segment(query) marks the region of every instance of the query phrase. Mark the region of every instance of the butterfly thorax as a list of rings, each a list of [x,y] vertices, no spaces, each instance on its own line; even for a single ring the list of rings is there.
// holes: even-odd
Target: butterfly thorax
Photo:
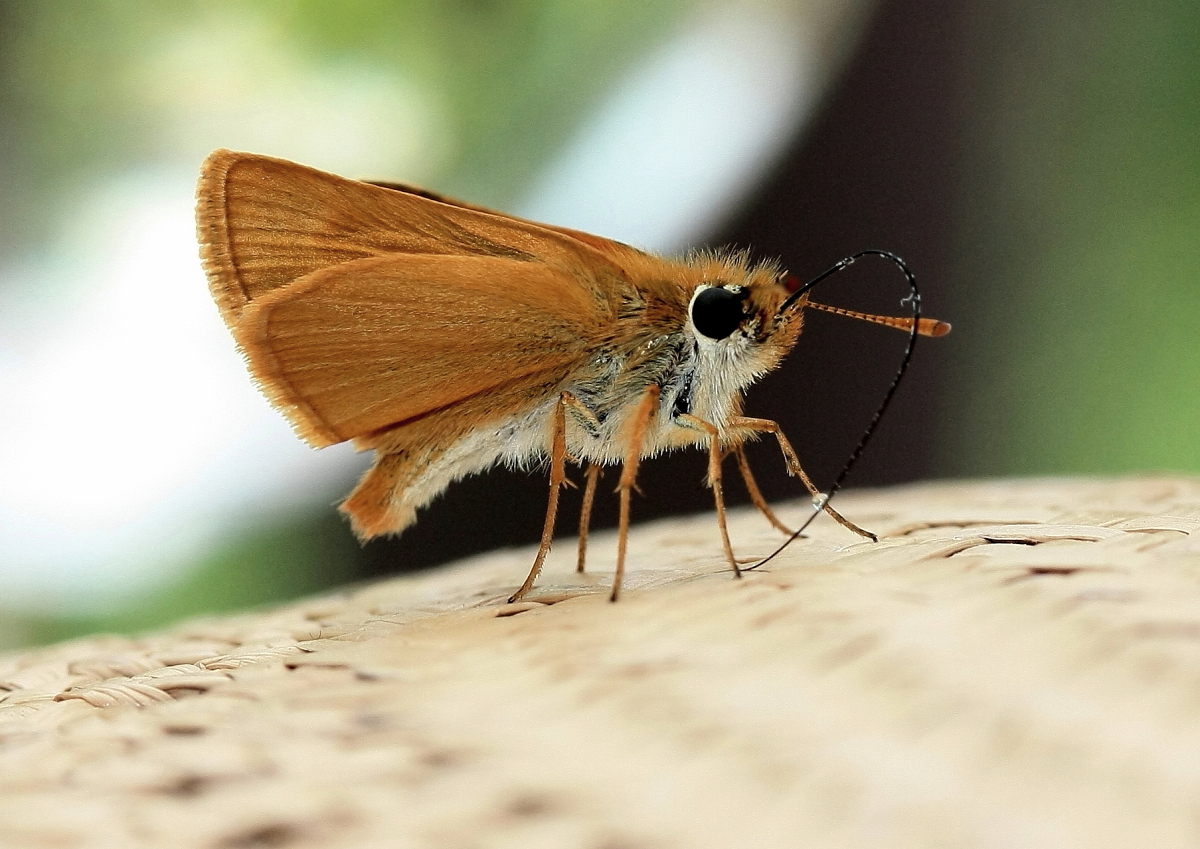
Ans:
[[[799,311],[783,317],[775,315],[787,293],[777,281],[779,273],[771,266],[749,265],[744,256],[701,254],[676,263],[649,257],[643,268],[631,268],[629,285],[622,287],[611,328],[601,344],[594,347],[588,362],[564,387],[593,415],[568,415],[567,436],[569,453],[578,458],[608,464],[620,462],[624,457],[629,419],[649,385],[659,387],[659,405],[643,443],[643,456],[654,456],[666,450],[705,443],[707,436],[693,425],[691,417],[716,425],[727,445],[741,441],[738,433],[729,429],[729,421],[741,414],[741,391],[778,365],[799,334]],[[740,300],[741,319],[725,338],[712,339],[696,327],[692,307],[699,291],[716,287],[734,291]]]

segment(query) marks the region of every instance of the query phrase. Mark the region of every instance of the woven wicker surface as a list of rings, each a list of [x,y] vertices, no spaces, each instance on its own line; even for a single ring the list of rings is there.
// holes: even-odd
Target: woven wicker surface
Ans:
[[[1157,478],[1104,481],[1070,480],[929,485],[845,494],[840,510],[883,536],[871,545],[824,519],[766,569],[735,582],[723,568],[711,515],[641,526],[632,531],[627,595],[615,606],[604,600],[614,541],[598,536],[593,547],[594,575],[575,580],[570,543],[559,544],[530,603],[502,604],[524,574],[531,552],[507,550],[417,577],[387,581],[265,612],[188,622],[169,631],[136,638],[101,637],[0,658],[0,845],[27,847],[582,847],[1170,847],[1200,844],[1200,480]],[[779,539],[759,515],[735,511],[730,527],[740,555],[766,553]]]

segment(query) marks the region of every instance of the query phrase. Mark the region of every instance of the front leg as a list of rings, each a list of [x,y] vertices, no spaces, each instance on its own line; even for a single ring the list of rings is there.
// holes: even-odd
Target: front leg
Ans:
[[[789,473],[800,478],[814,499],[814,505],[818,505],[838,523],[855,533],[876,542],[877,535],[863,529],[845,518],[828,504],[824,494],[817,489],[801,466],[796,454],[777,422],[764,419],[744,417],[733,417],[727,427],[734,431],[740,430],[774,435],[778,443]]]
[[[730,451],[734,454],[746,489],[752,503],[772,525],[786,536],[790,536],[793,532],[778,519],[765,500],[750,469],[745,453],[744,446],[739,444]]]

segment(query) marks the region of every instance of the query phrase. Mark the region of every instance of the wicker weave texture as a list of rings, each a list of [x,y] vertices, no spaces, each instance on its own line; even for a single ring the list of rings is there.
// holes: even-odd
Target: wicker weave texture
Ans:
[[[195,621],[149,636],[93,638],[0,658],[0,845],[26,847],[580,847],[584,849],[675,847],[1181,847],[1200,842],[1200,481],[1174,477],[935,484],[844,494],[838,508],[882,537],[865,543],[824,518],[766,568],[735,582],[723,565],[711,515],[635,527],[631,538],[628,592],[615,606],[604,600],[614,545],[611,535],[594,539],[589,575],[575,576],[569,540],[553,551],[538,591],[520,606],[502,603],[524,575],[531,551],[502,551],[417,577],[387,581],[265,612]],[[780,539],[756,513],[734,511],[730,528],[739,555],[766,554]]]

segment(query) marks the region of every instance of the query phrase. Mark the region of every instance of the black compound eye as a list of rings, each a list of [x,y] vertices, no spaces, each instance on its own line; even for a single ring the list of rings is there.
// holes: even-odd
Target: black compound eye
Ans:
[[[735,292],[725,288],[715,286],[702,291],[694,298],[691,308],[692,321],[697,331],[707,337],[716,340],[727,338],[736,330],[745,318],[743,303],[746,297],[745,290]]]

